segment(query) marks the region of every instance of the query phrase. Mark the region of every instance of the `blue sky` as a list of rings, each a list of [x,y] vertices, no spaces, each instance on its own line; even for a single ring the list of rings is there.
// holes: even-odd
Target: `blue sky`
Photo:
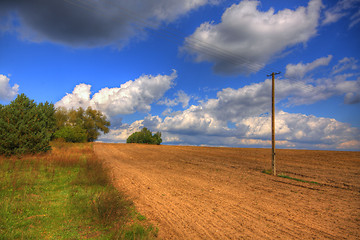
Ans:
[[[164,144],[200,145],[242,147],[270,147],[271,82],[267,74],[281,72],[276,78],[276,129],[277,147],[283,148],[327,149],[334,150],[360,150],[360,70],[359,66],[360,50],[360,0],[324,1],[319,0],[293,1],[159,0],[136,1],[114,0],[99,1],[89,0],[30,1],[7,0],[0,2],[0,104],[7,104],[21,92],[37,102],[50,101],[57,107],[73,108],[90,106],[104,112],[112,122],[111,132],[101,137],[100,141],[113,142],[124,142],[131,133],[145,127],[162,132]]]

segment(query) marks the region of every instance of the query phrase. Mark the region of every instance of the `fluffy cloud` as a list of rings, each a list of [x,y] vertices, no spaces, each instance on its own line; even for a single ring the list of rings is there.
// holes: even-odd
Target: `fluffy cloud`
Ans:
[[[18,84],[15,84],[11,87],[9,82],[10,80],[7,76],[0,74],[0,100],[8,101],[11,100],[18,94],[19,86]]]
[[[325,11],[325,17],[322,21],[322,25],[325,25],[330,24],[336,22],[340,19],[350,14],[352,14],[351,18],[350,16],[351,22],[348,28],[351,28],[360,22],[360,11],[359,9],[356,13],[352,13],[351,9],[358,9],[358,8],[360,1],[358,0],[342,0],[337,2],[334,6]]]
[[[214,134],[226,132],[228,122],[237,122],[241,119],[250,119],[271,111],[271,81],[268,79],[263,82],[249,85],[238,89],[227,88],[222,90],[217,93],[217,98],[207,100],[198,106],[192,106],[186,110],[171,114],[171,116],[165,118],[163,126],[165,130],[171,131],[173,129],[178,130],[193,129],[191,133],[202,132],[207,132]],[[276,89],[277,102],[283,101],[288,105],[296,105],[311,104],[318,101],[327,99],[333,96],[341,95],[345,95],[344,102],[348,104],[357,102],[359,98],[360,86],[360,78],[354,81],[347,81],[347,75],[340,75],[330,79],[323,79],[317,80],[315,86],[307,83],[295,83],[287,79],[277,80]],[[242,134],[244,129],[239,129],[238,134]],[[211,131],[207,131],[208,127]]]
[[[341,149],[350,149],[359,150],[360,148],[360,141],[358,140],[349,140],[351,141],[344,142],[337,146],[339,147],[336,148]]]
[[[161,98],[164,94],[172,85],[174,80],[177,76],[175,69],[171,75],[159,75],[155,76],[149,75],[144,75],[133,81],[129,81],[121,85],[117,88],[104,88],[94,94],[92,98],[90,97],[91,93],[91,85],[81,84],[76,86],[71,94],[68,94],[55,104],[56,108],[62,106],[68,108],[86,107],[90,106],[103,112],[107,115],[110,116],[130,114],[139,111],[150,111],[151,107],[150,104]]]
[[[295,105],[310,104],[327,99],[333,96],[339,96],[344,95],[344,104],[354,104],[360,102],[360,79],[357,73],[352,72],[358,69],[356,58],[350,58],[346,57],[338,61],[336,65],[331,68],[328,68],[328,72],[332,72],[327,76],[322,78],[314,79],[310,77],[304,78],[308,72],[320,66],[327,66],[332,58],[331,54],[328,57],[319,58],[312,62],[305,64],[301,63],[294,65],[289,63],[286,67],[286,71],[285,75],[288,79],[277,80],[276,87],[276,94],[279,100],[286,99],[288,105]]]
[[[163,117],[149,115],[142,120],[137,121],[130,125],[124,124],[110,133],[116,141],[125,141],[128,136],[142,127],[147,127],[154,131],[162,131],[164,143],[194,145],[237,146],[271,146],[271,126],[269,113],[271,109],[271,80],[267,79],[263,82],[251,84],[238,89],[227,88],[217,92],[216,98],[200,101],[198,105],[193,105],[184,110],[175,112],[165,112]],[[292,148],[345,149],[359,150],[360,142],[358,138],[360,130],[349,125],[330,118],[324,118],[308,115],[278,111],[276,115],[276,133],[278,146]],[[335,96],[344,96],[344,104],[354,104],[360,102],[360,77],[353,79],[356,74],[350,74],[331,75],[324,78],[314,79],[310,78],[306,81],[295,81],[291,79],[277,79],[276,84],[276,100],[280,107],[282,102],[287,105],[296,105],[309,104]],[[297,68],[302,70],[303,75],[319,66],[327,66],[332,57],[330,56],[324,58],[320,58],[310,63],[303,63],[295,65],[291,65],[287,69]]]
[[[217,93],[217,99],[210,99],[203,104],[203,108],[208,112],[212,114],[216,114],[218,119],[225,120],[235,121],[235,119],[258,115],[265,112],[268,112],[271,106],[271,80],[266,80],[265,82],[248,85],[242,88],[237,89],[227,88],[222,90]]]
[[[173,21],[179,17],[207,4],[212,4],[217,2],[213,0],[149,0],[145,1],[139,0],[113,0],[99,1],[95,0],[83,1],[52,1],[34,0],[30,1],[16,0],[4,0],[0,2],[0,29],[4,31],[15,30],[25,39],[36,42],[43,41],[50,41],[73,46],[90,46],[117,45],[117,47],[123,46],[128,40],[146,28],[157,28],[161,23]]]
[[[113,141],[124,142],[129,135],[143,127],[147,127],[155,131],[161,131],[163,137],[164,143],[189,145],[238,146],[271,146],[271,119],[269,115],[244,118],[238,118],[234,128],[230,128],[226,126],[226,121],[217,120],[215,116],[208,115],[205,111],[198,106],[191,106],[191,107],[175,116],[166,117],[165,119],[155,116],[150,115],[143,120],[136,121],[129,125],[124,123],[120,128],[111,130],[109,135],[103,136],[102,141]],[[277,145],[281,147],[295,148],[328,149],[345,149],[360,150],[360,141],[357,139],[360,134],[360,130],[349,125],[329,118],[321,118],[309,115],[289,113],[282,111],[276,112],[276,133]]]
[[[165,98],[158,102],[159,105],[165,105],[169,107],[173,107],[178,105],[181,104],[183,108],[187,107],[189,103],[191,97],[184,92],[185,91],[179,90],[176,94],[175,92],[175,97],[176,98],[172,99]]]
[[[305,64],[301,63],[295,64],[297,65],[289,64],[286,67],[286,71],[285,76],[288,78],[301,79],[309,72],[320,66],[327,66],[331,60],[333,56],[332,55],[328,55],[330,56],[320,58],[310,63]]]
[[[283,111],[279,111],[276,115],[276,138],[281,141],[296,142],[304,144],[304,143],[311,144],[324,144],[333,147],[335,144],[338,148],[343,143],[354,140],[359,136],[360,130],[352,127],[348,124],[339,122],[334,119],[326,118],[321,118],[310,115],[287,113]],[[270,116],[263,116],[259,117],[253,117],[241,120],[237,126],[240,127],[246,127],[247,129],[245,136],[249,138],[264,139],[268,138],[271,134],[271,120]]]
[[[354,79],[350,79],[354,76],[345,74],[334,76],[330,78],[323,78],[315,80],[311,83],[286,79],[278,79],[275,86],[276,92],[276,102],[281,102],[288,106],[311,104],[319,101],[328,99],[334,96],[340,96],[344,95],[344,103],[349,104],[357,103],[359,98],[360,86],[360,78]],[[245,118],[251,116],[257,116],[263,113],[269,112],[271,108],[271,80],[267,79],[263,82],[248,85],[238,89],[228,88],[222,90],[217,93],[217,98],[208,100],[201,105],[208,113],[217,114],[219,119],[232,121],[240,117]]]
[[[224,122],[220,120],[215,116],[203,109],[202,106],[190,106],[189,108],[172,116],[166,117],[161,125],[161,127],[164,131],[172,133],[173,132],[178,133],[180,132],[187,135],[222,135],[228,128],[224,126]]]
[[[286,105],[290,106],[299,105],[305,105],[312,104],[316,102],[328,99],[334,96],[338,96],[345,95],[344,103],[348,104],[357,103],[351,99],[357,98],[358,94],[360,90],[360,77],[355,80],[346,80],[352,75],[340,75],[332,78],[327,78],[315,80],[313,84],[308,84],[304,82],[295,82],[286,79],[282,80],[278,80],[276,84],[276,91],[277,101],[284,100],[286,101]]]
[[[126,140],[131,134],[135,132],[140,131],[143,126],[143,120],[138,120],[129,125],[130,124],[123,124],[115,129],[110,129],[110,131],[108,134],[100,136],[99,141],[106,142],[126,142]]]
[[[75,109],[79,107],[86,108],[90,106],[90,103],[91,85],[84,84],[80,84],[76,86],[75,87],[72,93],[70,95],[69,93],[58,102],[55,105],[55,107],[65,107],[69,109],[75,108],[73,109]]]
[[[121,124],[118,126],[111,128],[109,133],[105,135],[102,135],[99,140],[105,142],[126,142],[126,139],[133,133],[139,131],[145,126],[150,129],[154,131],[161,128],[160,124],[162,120],[160,117],[149,115],[142,120],[139,120],[132,122],[134,123],[129,124],[125,123]]]
[[[266,12],[262,12],[257,9],[260,1],[242,1],[238,4],[234,4],[226,10],[222,16],[220,23],[206,22],[200,25],[192,35],[186,38],[183,49],[189,53],[195,56],[196,61],[209,61],[215,63],[213,68],[215,72],[228,74],[256,72],[264,66],[272,56],[279,54],[288,47],[301,43],[305,43],[317,33],[317,28],[322,5],[321,0],[311,0],[307,7],[299,7],[295,11],[288,9],[282,10],[275,13],[273,7]],[[209,46],[215,46],[210,49]]]

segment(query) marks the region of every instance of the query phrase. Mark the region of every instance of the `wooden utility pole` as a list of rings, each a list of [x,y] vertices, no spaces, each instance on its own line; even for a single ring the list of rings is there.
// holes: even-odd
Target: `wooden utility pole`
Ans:
[[[268,77],[272,76],[272,128],[271,126],[272,132],[272,171],[274,176],[276,176],[276,168],[275,149],[275,75],[280,74],[280,72],[276,73],[273,72],[272,74],[266,76],[268,76]]]

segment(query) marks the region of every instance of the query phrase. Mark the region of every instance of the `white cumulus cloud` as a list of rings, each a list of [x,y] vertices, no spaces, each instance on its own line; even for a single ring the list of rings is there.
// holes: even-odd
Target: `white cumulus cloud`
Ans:
[[[271,119],[270,115],[265,115],[234,119],[235,123],[235,127],[231,128],[227,127],[227,121],[217,119],[216,115],[211,115],[204,109],[199,106],[192,106],[187,109],[179,113],[175,116],[169,116],[163,119],[158,116],[153,116],[149,115],[145,119],[136,121],[131,124],[124,124],[119,128],[111,130],[108,135],[104,136],[100,140],[121,142],[125,142],[128,136],[144,127],[150,128],[153,131],[161,131],[164,143],[172,144],[195,145],[229,146],[233,147],[246,146],[263,146],[267,147],[271,146]],[[291,148],[330,149],[343,149],[360,150],[360,141],[357,139],[360,134],[360,130],[345,123],[340,122],[334,119],[295,113],[289,113],[279,110],[276,114],[276,132],[277,146]]]
[[[189,135],[216,135],[224,133],[224,132],[228,128],[224,125],[224,121],[217,119],[217,117],[208,112],[201,106],[196,106],[192,105],[187,109],[183,111],[179,111],[178,113],[172,116],[167,116],[161,125],[161,129],[171,133],[175,132],[184,134]]]
[[[163,99],[158,102],[159,105],[165,105],[169,107],[173,107],[178,105],[181,104],[183,108],[187,107],[191,98],[191,97],[184,92],[185,91],[179,90],[176,94],[175,92],[175,97],[174,99],[170,99],[166,98]]]
[[[348,76],[344,75],[340,75],[332,78],[328,78],[320,79],[316,80],[314,85],[301,82],[294,82],[286,79],[282,80],[278,80],[276,84],[276,95],[278,101],[286,99],[287,105],[291,106],[298,105],[305,105],[312,104],[316,102],[328,99],[334,96],[338,96],[345,95],[344,103],[349,104],[353,101],[349,101],[350,97],[352,99],[360,90],[360,79],[358,78],[355,80],[347,80]]]
[[[68,108],[86,107],[90,106],[103,112],[107,115],[110,116],[131,114],[137,111],[141,111],[145,112],[151,109],[150,103],[151,104],[161,98],[167,90],[171,88],[173,81],[177,76],[175,69],[171,75],[159,75],[155,76],[149,75],[144,75],[133,81],[131,80],[121,85],[117,88],[103,88],[91,97],[91,85],[81,84],[76,86],[71,94],[68,94],[55,104],[56,108],[62,106]]]
[[[78,84],[74,89],[72,93],[67,93],[60,101],[55,104],[55,107],[65,107],[69,109],[75,108],[73,109],[75,109],[80,107],[85,108],[89,107],[90,103],[91,85],[84,84],[82,83],[83,84]]]
[[[277,12],[272,8],[265,12],[259,11],[257,8],[261,1],[249,0],[244,0],[238,4],[234,4],[226,10],[222,16],[220,23],[206,22],[200,25],[192,35],[186,38],[183,49],[189,53],[195,56],[196,61],[209,61],[215,63],[213,68],[215,72],[228,74],[256,72],[264,66],[272,56],[279,54],[288,47],[301,43],[305,43],[312,37],[316,35],[322,4],[321,0],[310,0],[307,7],[299,7],[295,10],[285,9]],[[214,46],[214,50],[209,49],[209,46]]]
[[[348,124],[340,122],[334,119],[317,117],[312,115],[289,113],[282,111],[277,112],[275,117],[276,119],[275,123],[276,127],[276,140],[285,141],[303,144],[317,144],[328,145],[329,147],[340,148],[343,143],[355,140],[360,134],[360,130],[356,128],[352,127]],[[246,136],[249,138],[256,138],[265,139],[271,136],[271,116],[261,116],[259,117],[253,117],[241,120],[238,124],[238,126],[247,128]]]
[[[356,58],[350,58],[346,57],[338,61],[336,65],[328,69],[329,74],[322,78],[314,79],[310,77],[304,78],[307,73],[320,66],[327,66],[332,58],[330,54],[328,57],[319,58],[310,63],[288,64],[286,67],[286,74],[285,72],[286,79],[280,79],[276,81],[276,95],[278,100],[286,99],[288,105],[296,105],[311,104],[321,100],[325,100],[331,97],[344,95],[344,104],[354,104],[359,102],[360,80],[357,73],[350,72],[358,69]]]
[[[135,121],[131,124],[123,124],[119,127],[110,129],[109,133],[105,135],[101,135],[99,139],[100,141],[105,142],[126,142],[126,140],[132,133],[140,131],[143,126],[143,120],[137,120],[139,121]]]
[[[142,120],[138,120],[132,124],[125,124],[111,132],[113,140],[124,141],[134,131],[143,127],[147,127],[154,131],[162,131],[164,143],[195,145],[236,146],[271,146],[271,121],[269,113],[271,109],[271,80],[267,79],[263,82],[251,84],[238,89],[228,88],[218,91],[216,98],[200,101],[198,105],[192,105],[182,111],[168,112],[162,117],[149,115]],[[276,128],[277,144],[282,147],[328,149],[349,149],[358,150],[360,130],[345,123],[340,122],[334,119],[296,113],[288,113],[280,109],[276,114]],[[296,81],[287,79],[277,79],[276,84],[276,90],[277,102],[283,102],[289,105],[298,105],[309,104],[335,96],[344,95],[344,103],[351,104],[360,103],[360,78],[352,79],[356,75],[350,74],[344,74],[316,79],[312,79],[307,82]],[[305,67],[304,74],[317,66],[326,65],[332,57],[325,57],[312,62],[299,65]]]
[[[10,84],[10,79],[6,76],[2,74],[0,74],[0,100],[9,101],[11,100],[18,94],[19,86],[18,84],[14,84],[12,87]]]

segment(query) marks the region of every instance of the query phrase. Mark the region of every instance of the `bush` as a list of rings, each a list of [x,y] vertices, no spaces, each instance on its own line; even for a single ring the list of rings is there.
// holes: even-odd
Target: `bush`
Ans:
[[[84,142],[88,139],[87,138],[86,130],[78,126],[66,126],[56,131],[54,135],[56,139],[63,139],[67,142]]]
[[[143,128],[140,132],[136,132],[130,135],[127,139],[127,143],[134,143],[153,144],[160,145],[162,141],[160,132],[155,133],[157,134],[152,135],[152,132],[146,128]]]

